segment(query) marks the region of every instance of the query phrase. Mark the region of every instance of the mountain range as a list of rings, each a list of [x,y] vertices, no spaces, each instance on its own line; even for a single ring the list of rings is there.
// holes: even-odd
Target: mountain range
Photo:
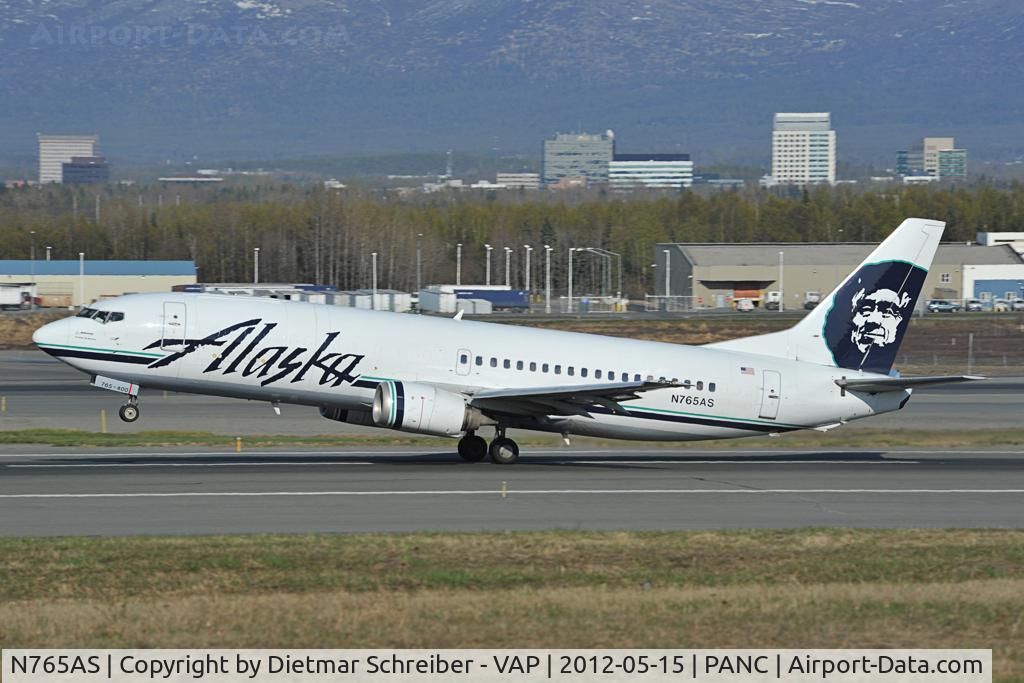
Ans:
[[[773,111],[832,111],[841,157],[884,164],[895,150],[924,135],[955,135],[975,158],[1010,158],[1024,153],[1024,9],[1019,0],[287,0],[0,0],[0,156],[32,155],[35,132],[98,132],[107,155],[135,159],[267,159],[317,155],[437,151],[446,149],[539,154],[542,139],[558,131],[614,129],[622,151],[685,151],[704,163],[766,160]]]

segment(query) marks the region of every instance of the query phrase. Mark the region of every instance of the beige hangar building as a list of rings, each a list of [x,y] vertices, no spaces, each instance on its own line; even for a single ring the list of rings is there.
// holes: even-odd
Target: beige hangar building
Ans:
[[[660,243],[655,246],[655,294],[692,298],[690,304],[696,308],[729,308],[737,298],[751,298],[757,305],[766,300],[766,292],[780,290],[780,266],[786,309],[802,308],[808,292],[828,293],[873,251],[877,243],[760,243],[728,244],[693,243]],[[1024,260],[1011,244],[990,245],[957,243],[940,245],[924,286],[918,305],[929,299],[1024,299]],[[665,264],[669,267],[668,284],[671,291],[666,292]]]
[[[43,307],[78,307],[100,299],[129,293],[170,292],[174,285],[196,284],[196,267],[194,261],[121,260],[0,260],[0,285],[30,285],[34,281],[36,295]]]

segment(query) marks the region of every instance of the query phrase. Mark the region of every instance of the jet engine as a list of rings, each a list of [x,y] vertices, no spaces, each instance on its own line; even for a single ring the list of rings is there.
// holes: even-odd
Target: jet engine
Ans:
[[[443,436],[455,436],[465,431],[474,430],[485,424],[495,424],[477,409],[469,406],[466,396],[427,384],[389,380],[380,383],[375,391],[372,409],[372,419],[376,426],[411,432]]]

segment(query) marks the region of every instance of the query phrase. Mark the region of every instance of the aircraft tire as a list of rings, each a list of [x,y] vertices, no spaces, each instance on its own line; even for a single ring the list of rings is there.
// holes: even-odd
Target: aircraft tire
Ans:
[[[488,450],[491,461],[495,464],[504,465],[508,465],[516,463],[519,457],[519,448],[515,441],[511,439],[503,437],[498,437],[492,441]]]
[[[481,437],[474,434],[467,434],[458,442],[458,452],[461,458],[468,462],[481,462],[488,454],[488,449],[487,442]]]
[[[139,417],[140,412],[138,406],[132,403],[121,405],[118,412],[120,419],[125,422],[130,423],[136,421]]]

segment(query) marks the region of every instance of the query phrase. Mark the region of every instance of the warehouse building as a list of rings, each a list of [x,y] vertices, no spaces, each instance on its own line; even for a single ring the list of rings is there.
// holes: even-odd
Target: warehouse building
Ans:
[[[112,260],[0,260],[0,284],[36,283],[36,294],[42,306],[59,307],[77,307],[101,299],[129,293],[170,292],[173,286],[196,283],[196,267],[193,261]]]
[[[811,293],[827,294],[875,249],[876,243],[757,243],[735,244],[662,243],[655,247],[655,291],[658,296],[668,295],[675,297],[689,297],[693,308],[730,308],[736,299],[747,298],[758,304],[768,300],[768,292],[783,290],[786,308],[802,308]],[[940,245],[924,285],[918,305],[929,299],[960,299],[975,298],[984,300],[1024,298],[1024,258],[1009,244],[990,245],[957,243]]]

